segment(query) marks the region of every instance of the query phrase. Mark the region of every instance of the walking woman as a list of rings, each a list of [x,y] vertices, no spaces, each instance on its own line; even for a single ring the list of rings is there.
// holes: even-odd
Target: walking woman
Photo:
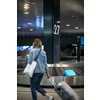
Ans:
[[[30,82],[31,92],[33,100],[38,100],[37,97],[37,95],[36,90],[42,94],[42,95],[47,97],[48,100],[54,100],[54,97],[50,96],[44,89],[40,87],[40,83],[42,79],[45,72],[46,72],[48,78],[50,78],[50,77],[47,65],[47,61],[46,52],[41,49],[42,44],[41,40],[37,39],[35,39],[33,43],[33,47],[35,47],[29,52],[29,56],[28,63],[31,64],[33,60],[35,60],[39,52],[40,52],[40,53],[36,61],[37,63],[33,76],[30,78]]]

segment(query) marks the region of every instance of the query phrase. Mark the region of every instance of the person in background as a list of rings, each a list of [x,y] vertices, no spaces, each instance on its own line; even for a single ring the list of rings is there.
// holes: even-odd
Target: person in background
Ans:
[[[36,61],[37,63],[33,76],[30,78],[30,82],[31,92],[33,100],[37,100],[37,95],[36,90],[42,94],[42,95],[47,97],[48,100],[54,100],[54,97],[50,96],[41,86],[40,88],[40,83],[43,77],[45,72],[46,72],[48,78],[50,78],[50,76],[47,64],[47,59],[46,52],[45,51],[41,49],[42,44],[41,40],[37,39],[35,39],[33,43],[33,47],[35,47],[31,50],[30,50],[29,54],[29,58],[27,55],[28,59],[28,63],[31,64],[34,59],[35,61],[35,59],[37,56],[40,50],[40,53]]]

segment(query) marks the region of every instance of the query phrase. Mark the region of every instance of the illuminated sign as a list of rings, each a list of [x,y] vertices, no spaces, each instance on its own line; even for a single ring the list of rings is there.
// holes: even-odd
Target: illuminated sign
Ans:
[[[79,42],[79,40],[76,41]]]
[[[60,25],[54,25],[54,34],[59,35]]]

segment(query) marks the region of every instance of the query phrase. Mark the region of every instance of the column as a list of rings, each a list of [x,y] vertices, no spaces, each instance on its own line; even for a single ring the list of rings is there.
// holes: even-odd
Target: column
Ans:
[[[44,50],[46,51],[47,57],[47,63],[50,64],[59,63],[60,61],[60,0],[44,0],[43,3],[44,9],[44,13],[43,11],[44,15]]]

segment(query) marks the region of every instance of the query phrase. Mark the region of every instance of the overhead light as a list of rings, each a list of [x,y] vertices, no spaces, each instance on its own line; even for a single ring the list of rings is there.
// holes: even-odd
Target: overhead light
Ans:
[[[74,17],[74,15],[71,16]]]
[[[30,31],[33,31],[33,29],[30,29]]]
[[[78,29],[78,27],[75,27],[75,29]]]
[[[57,23],[60,23],[60,21],[57,21]]]
[[[70,24],[66,24],[66,26],[70,26]]]
[[[24,12],[24,14],[29,14],[29,12]]]
[[[18,27],[18,29],[21,29],[21,27]]]
[[[24,5],[24,9],[29,9],[29,4],[25,3]]]
[[[31,3],[34,4],[36,3]]]
[[[28,25],[31,25],[31,23],[28,23]]]

